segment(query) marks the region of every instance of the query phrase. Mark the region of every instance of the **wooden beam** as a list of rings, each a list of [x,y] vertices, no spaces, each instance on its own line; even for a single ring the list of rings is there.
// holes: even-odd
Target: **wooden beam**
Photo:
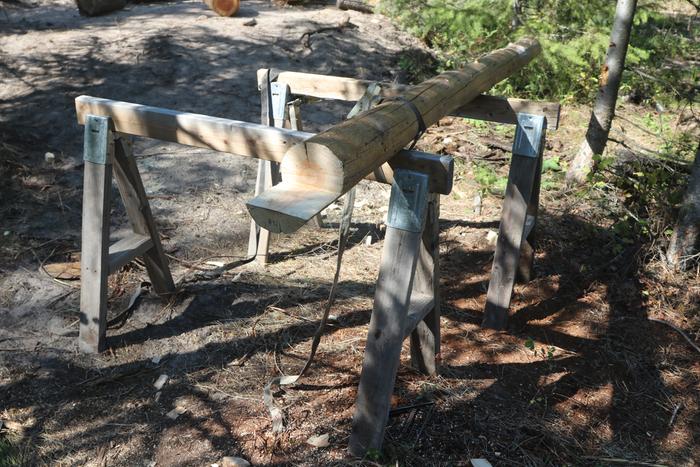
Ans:
[[[245,157],[252,157],[264,160],[280,162],[285,152],[291,147],[312,137],[311,133],[221,118],[87,96],[80,96],[75,100],[78,123],[84,124],[86,115],[95,115],[111,117],[117,132],[151,138],[224,152]],[[452,186],[453,162],[451,156],[438,156],[418,151],[401,150],[392,158],[373,173],[367,175],[368,179],[390,184],[393,182],[393,172],[395,168],[403,168],[420,171],[429,175],[430,191],[435,193],[450,194]]]
[[[313,134],[290,130],[286,130],[245,122],[136,104],[86,96],[80,96],[75,99],[78,123],[83,124],[86,115],[109,116],[114,123],[116,131],[127,134],[141,136],[229,153],[249,157],[280,162],[284,153],[293,146],[313,136]]]
[[[549,130],[556,130],[559,125],[561,104],[554,102],[538,101],[492,96],[481,94],[472,101],[448,114],[452,116],[489,121],[506,124],[517,124],[517,113],[525,113],[546,116]],[[276,81],[289,84],[292,94],[324,99],[331,99],[347,101],[354,101],[363,95],[366,89],[373,81],[325,75],[285,71],[279,71]],[[384,82],[380,83],[383,97],[394,97],[407,90],[410,86]],[[258,74],[258,83],[262,82],[261,77],[267,69],[259,69]]]
[[[386,101],[366,112],[332,127],[296,145],[286,152],[281,163],[282,183],[247,203],[250,213],[260,226],[276,232],[291,233],[387,161],[395,154],[410,143],[423,130],[454,110],[473,100],[480,94],[526,65],[542,50],[535,39],[522,39],[516,43],[490,53],[458,71],[446,72],[406,90],[401,97]],[[298,196],[305,192],[309,193],[305,200]],[[293,203],[286,199],[291,196],[295,197]]]
[[[109,274],[114,273],[134,259],[153,247],[153,243],[149,236],[133,233],[112,244],[109,248],[108,267]]]

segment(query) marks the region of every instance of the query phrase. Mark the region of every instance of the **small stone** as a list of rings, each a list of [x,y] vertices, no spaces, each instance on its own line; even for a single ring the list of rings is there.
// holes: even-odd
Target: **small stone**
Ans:
[[[155,402],[158,402],[160,398],[162,393],[161,391],[157,391],[154,398]]]
[[[248,461],[239,457],[227,456],[222,458],[219,464],[220,467],[249,467],[252,465]]]
[[[5,236],[9,236],[11,233],[11,231],[7,230],[8,231],[4,231],[3,235]]]
[[[156,356],[151,359],[153,360],[151,360],[153,364],[159,364],[161,360],[161,356]]]
[[[330,434],[326,433],[321,435],[309,437],[306,442],[309,444],[318,448],[328,447],[330,443],[329,442],[329,435]]]
[[[186,412],[186,408],[182,407],[176,407],[167,413],[166,416],[172,420],[176,420],[180,415]]]
[[[254,18],[252,19],[247,21],[242,24],[245,26],[251,26],[251,27],[256,25],[257,23],[257,22]]]
[[[51,152],[46,152],[45,155],[45,161],[48,163],[53,163],[55,160],[55,154]]]
[[[489,230],[486,235],[487,242],[491,245],[495,245],[497,241],[498,237],[498,232],[491,230]]]
[[[153,385],[156,390],[161,390],[167,381],[169,376],[165,374],[161,374],[158,378]]]

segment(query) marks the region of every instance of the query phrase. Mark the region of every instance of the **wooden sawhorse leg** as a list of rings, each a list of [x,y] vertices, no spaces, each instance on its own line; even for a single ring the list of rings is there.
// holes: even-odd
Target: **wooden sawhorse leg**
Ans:
[[[439,300],[437,292],[438,282],[438,238],[439,196],[427,193],[428,179],[426,175],[405,170],[397,170],[394,175],[386,233],[375,294],[374,306],[370,321],[349,446],[350,453],[359,457],[364,456],[368,449],[380,449],[389,415],[391,397],[399,364],[402,344],[406,337],[411,336],[411,354],[414,365],[426,374],[436,374],[436,355],[439,351]],[[425,223],[426,211],[429,218]]]
[[[509,308],[516,275],[525,280],[531,280],[534,255],[535,228],[539,201],[539,190],[542,162],[542,156],[546,131],[546,117],[520,113],[518,118],[513,149],[513,154],[493,262],[482,326],[500,330],[506,328]]]
[[[290,87],[284,83],[269,82],[269,69],[261,87],[261,124],[283,128],[289,119],[287,105],[291,97]],[[260,227],[251,218],[251,223],[248,250],[248,257],[255,257],[260,264],[267,264],[269,252],[270,232]],[[255,197],[280,182],[281,178],[279,163],[269,161],[259,160],[255,191]]]
[[[131,142],[124,137],[113,133],[113,124],[109,118],[89,115],[85,122],[84,155],[84,175],[81,262],[81,293],[79,347],[82,352],[95,353],[104,350],[106,333],[107,297],[107,277],[138,256],[142,256],[155,292],[162,296],[168,296],[176,291],[136,163],[131,153]],[[113,172],[132,228],[132,233],[110,246],[109,240],[111,185]]]

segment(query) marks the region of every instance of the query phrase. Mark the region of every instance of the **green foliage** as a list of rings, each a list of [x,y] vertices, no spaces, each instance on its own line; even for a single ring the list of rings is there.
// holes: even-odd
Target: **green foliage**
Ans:
[[[439,61],[438,71],[457,67],[524,35],[537,36],[543,47],[543,54],[539,59],[495,88],[496,93],[535,97],[590,101],[597,89],[599,71],[606,55],[616,2],[608,0],[528,0],[522,14],[523,26],[513,30],[510,23],[513,16],[512,0],[386,0],[380,4],[383,12],[397,19],[400,24],[423,41],[434,50]],[[670,16],[660,12],[661,4],[648,1],[639,3],[627,58],[627,68],[632,67],[639,73],[624,73],[622,93],[637,93],[643,98],[659,94],[681,98],[692,94],[698,79],[698,67],[680,66],[662,67],[670,56],[689,61],[700,54],[683,18]]]
[[[13,467],[23,465],[20,454],[19,450],[11,443],[9,439],[0,435],[0,467]]]
[[[504,195],[507,183],[507,177],[499,176],[493,168],[487,164],[483,163],[474,163],[473,168],[474,178],[479,185],[482,195],[490,193],[502,196]]]
[[[682,160],[646,158],[637,156],[624,160],[617,160],[612,157],[594,156],[598,170],[589,176],[595,191],[599,193],[600,204],[607,210],[614,221],[612,231],[618,241],[613,247],[613,253],[618,254],[626,247],[635,243],[669,236],[671,231],[668,226],[673,224],[677,210],[683,198],[687,173]]]

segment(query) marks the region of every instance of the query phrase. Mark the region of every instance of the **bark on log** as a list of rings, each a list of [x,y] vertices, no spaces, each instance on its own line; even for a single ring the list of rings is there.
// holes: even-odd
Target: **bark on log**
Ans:
[[[670,266],[679,270],[686,270],[692,262],[690,258],[700,253],[700,144],[698,145],[692,170],[683,204],[679,213],[678,219],[667,250],[667,261]]]
[[[250,201],[247,206],[252,216],[260,226],[274,232],[290,233],[295,231],[413,140],[420,128],[416,112],[421,115],[426,127],[464,105],[530,62],[542,50],[535,39],[523,39],[516,43],[490,53],[460,70],[447,72],[407,89],[402,97],[389,100],[354,118],[341,123],[289,149],[282,159],[281,168],[283,182]]]
[[[336,5],[338,9],[345,10],[353,10],[371,14],[374,12],[374,5],[363,0],[337,0]]]
[[[108,13],[125,7],[127,3],[127,0],[76,0],[76,3],[81,14],[89,16],[95,16]]]
[[[234,16],[238,11],[240,7],[240,0],[203,0],[204,3],[212,10],[221,16],[227,17]]]
[[[566,176],[567,185],[571,186],[583,183],[590,171],[594,169],[593,156],[602,154],[605,148],[613,119],[620,84],[624,67],[637,0],[618,0],[612,29],[611,38],[606,57],[605,63],[601,70],[599,88],[586,135],[576,156]]]

